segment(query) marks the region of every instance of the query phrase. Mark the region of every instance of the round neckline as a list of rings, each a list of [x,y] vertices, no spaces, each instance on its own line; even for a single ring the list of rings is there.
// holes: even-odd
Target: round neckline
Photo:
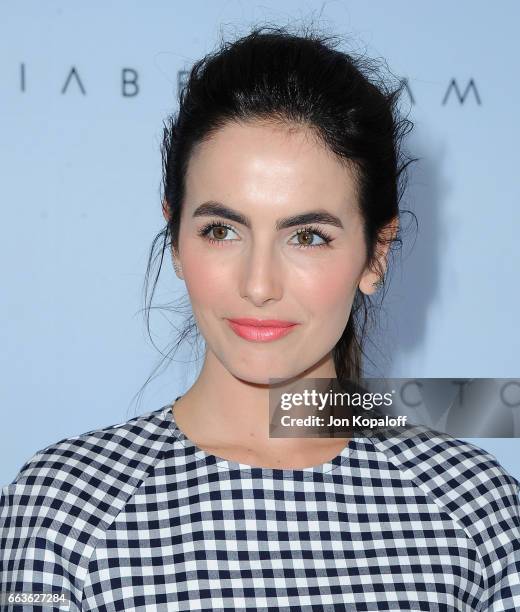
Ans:
[[[219,471],[240,471],[249,474],[260,474],[264,476],[271,476],[278,475],[284,478],[294,478],[298,476],[305,478],[312,478],[313,474],[332,474],[343,464],[348,460],[356,444],[356,438],[351,438],[338,454],[328,461],[321,464],[302,468],[276,468],[251,465],[224,458],[206,451],[197,446],[194,442],[185,435],[176,422],[174,408],[176,401],[183,396],[179,395],[172,403],[167,405],[163,412],[163,416],[169,421],[168,425],[175,438],[182,443],[184,447],[191,449],[194,457],[199,461],[209,464],[215,464]]]

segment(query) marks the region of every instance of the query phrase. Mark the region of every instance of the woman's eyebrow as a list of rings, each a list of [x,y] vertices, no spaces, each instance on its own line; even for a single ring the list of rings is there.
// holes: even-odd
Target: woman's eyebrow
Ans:
[[[279,230],[299,225],[314,223],[327,224],[343,228],[341,220],[336,216],[324,210],[315,210],[287,217],[281,218],[276,221],[275,228]],[[219,216],[251,228],[252,226],[250,219],[241,213],[219,202],[210,200],[203,203],[197,207],[193,213],[192,217],[207,216]]]

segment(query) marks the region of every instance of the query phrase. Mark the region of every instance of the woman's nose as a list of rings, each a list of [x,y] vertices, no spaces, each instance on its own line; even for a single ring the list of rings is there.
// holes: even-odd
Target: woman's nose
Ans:
[[[273,250],[266,245],[260,247],[252,248],[246,256],[241,270],[240,283],[240,294],[244,299],[248,299],[259,307],[269,300],[273,300],[278,301],[282,295],[282,284],[281,280],[282,272],[281,266]]]

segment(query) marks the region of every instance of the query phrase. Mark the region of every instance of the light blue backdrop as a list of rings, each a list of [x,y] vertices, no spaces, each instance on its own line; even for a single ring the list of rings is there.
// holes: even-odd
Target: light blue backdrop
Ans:
[[[401,266],[394,274],[383,320],[384,335],[378,342],[389,361],[378,360],[385,374],[398,377],[519,377],[518,305],[520,301],[518,237],[520,222],[518,167],[518,40],[519,4],[511,0],[496,5],[474,0],[425,3],[410,1],[246,1],[64,2],[0,2],[1,264],[1,412],[0,483],[7,483],[33,452],[60,439],[119,422],[166,404],[192,384],[197,372],[187,350],[147,387],[139,403],[131,401],[160,358],[146,337],[139,309],[144,271],[151,239],[162,228],[159,193],[162,121],[175,107],[179,72],[214,47],[222,33],[227,39],[246,32],[251,24],[319,23],[326,32],[349,36],[354,50],[385,58],[393,72],[408,79],[411,97],[406,99],[417,127],[408,147],[422,162],[415,164],[405,205],[417,213],[420,228],[414,249],[405,248]],[[494,453],[508,470],[520,477],[519,439],[481,439],[472,441]],[[166,264],[157,301],[172,300],[184,287]],[[172,337],[167,321],[158,314],[152,317],[155,341],[164,348]],[[122,96],[122,73],[128,81]]]

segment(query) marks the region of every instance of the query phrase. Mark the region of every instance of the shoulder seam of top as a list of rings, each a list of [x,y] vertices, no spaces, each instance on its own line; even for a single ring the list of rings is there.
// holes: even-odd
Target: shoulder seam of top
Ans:
[[[167,442],[166,440],[153,463],[148,467],[140,481],[127,496],[125,502],[116,514],[111,519],[103,531],[105,535],[117,517],[126,507],[126,503],[131,496],[132,498],[143,485],[145,481],[155,470],[158,463],[162,460],[167,449],[166,446]],[[82,604],[84,596],[85,582],[88,575],[88,569],[92,559],[100,541],[98,536],[86,563],[86,572],[82,581],[80,605]]]
[[[378,440],[372,436],[368,435],[368,438],[372,444],[376,452],[382,454],[389,463],[395,468],[416,488],[420,489],[423,494],[433,501],[440,510],[449,517],[452,522],[456,524],[470,542],[476,553],[479,563],[481,571],[481,588],[484,593],[485,589],[484,581],[486,574],[482,557],[477,545],[472,535],[468,532],[466,528],[452,512],[429,491],[421,486],[421,483],[417,483],[413,477],[409,473],[409,469],[404,467],[397,462],[393,460],[395,458],[378,448],[374,440]]]
[[[29,471],[35,468],[35,464],[41,460],[45,461],[45,455],[60,451],[60,446],[83,441],[89,444],[89,438],[94,438],[98,435],[108,434],[112,433],[116,435],[127,427],[131,428],[143,421],[154,424],[155,428],[152,433],[143,426],[143,432],[148,433],[153,437],[154,433],[159,434],[153,443],[159,445],[156,451],[156,455],[149,464],[143,461],[144,453],[139,449],[135,450],[134,460],[141,466],[142,474],[137,476],[137,481],[124,498],[124,490],[120,489],[114,496],[111,505],[118,499],[123,503],[113,516],[106,516],[106,511],[99,511],[99,524],[102,528],[102,533],[105,534],[119,514],[125,508],[128,501],[134,495],[153,472],[168,450],[168,428],[162,426],[161,416],[166,406],[109,426],[91,430],[75,436],[63,438],[35,452],[22,466],[12,482],[4,486],[8,488],[15,487],[26,487],[27,483],[19,482],[20,477]],[[84,576],[76,582],[76,590],[81,592],[80,607],[84,596],[85,582],[88,575],[88,567],[100,541],[100,536],[91,535],[92,541],[92,550],[89,555],[81,555],[83,562],[77,562],[78,569],[86,562]],[[46,473],[49,469],[52,472],[61,470],[66,467],[70,457],[62,457],[62,465],[44,468]],[[123,466],[119,469],[115,468],[120,477],[124,474]],[[37,537],[38,533],[31,533],[30,538],[31,542]],[[116,444],[120,446],[122,441],[116,440]],[[165,435],[164,441],[160,439],[161,434]],[[97,474],[101,468],[95,468]],[[134,479],[133,475],[129,480]],[[98,442],[102,441],[101,437]]]

